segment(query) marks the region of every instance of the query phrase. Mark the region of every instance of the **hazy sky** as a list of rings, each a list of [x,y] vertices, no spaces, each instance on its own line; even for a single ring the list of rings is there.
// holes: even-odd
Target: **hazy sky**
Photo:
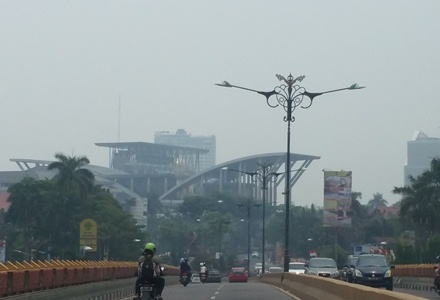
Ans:
[[[362,192],[364,204],[378,191],[392,204],[400,199],[391,193],[393,186],[403,186],[403,167],[406,162],[407,141],[411,140],[415,130],[421,130],[430,136],[440,136],[440,99],[438,85],[440,77],[440,1],[258,1],[199,0],[183,1],[115,1],[111,0],[91,1],[31,1],[1,0],[0,5],[0,101],[1,105],[0,132],[0,170],[19,170],[9,158],[53,159],[56,152],[87,156],[94,165],[108,166],[108,150],[94,145],[102,142],[131,141],[153,142],[155,131],[173,131],[183,128],[193,135],[217,135],[217,163],[255,154],[286,151],[286,126],[283,108],[270,109],[261,95],[236,89],[219,88],[213,84],[223,80],[254,89],[269,91],[280,84],[274,74],[306,76],[301,84],[312,92],[345,87],[357,82],[368,87],[362,90],[341,92],[318,97],[310,109],[295,111],[296,120],[292,125],[292,152],[321,156],[320,160],[314,162],[294,187],[292,200],[299,205],[323,204],[323,169],[353,171],[353,191]]]

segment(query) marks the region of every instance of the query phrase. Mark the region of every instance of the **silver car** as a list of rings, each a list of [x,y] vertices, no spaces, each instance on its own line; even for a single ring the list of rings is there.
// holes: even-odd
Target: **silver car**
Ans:
[[[321,277],[333,278],[338,279],[339,277],[339,270],[338,272],[336,261],[331,258],[314,257],[309,260],[308,264],[306,264],[306,274],[322,276]]]

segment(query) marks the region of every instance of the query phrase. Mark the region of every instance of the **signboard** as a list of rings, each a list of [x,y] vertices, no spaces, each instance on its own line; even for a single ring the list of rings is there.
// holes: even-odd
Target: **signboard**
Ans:
[[[80,248],[83,247],[87,246],[93,248],[88,252],[96,252],[97,250],[97,223],[92,219],[84,219],[80,224],[80,233],[79,242]]]
[[[352,171],[324,171],[324,214],[323,225],[329,227],[351,227],[351,211],[352,175]]]

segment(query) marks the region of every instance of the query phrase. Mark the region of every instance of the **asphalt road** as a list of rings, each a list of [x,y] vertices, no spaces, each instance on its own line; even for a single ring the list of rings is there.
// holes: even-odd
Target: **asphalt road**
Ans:
[[[162,295],[165,300],[172,300],[176,299],[183,300],[240,300],[246,299],[259,300],[265,300],[269,299],[274,300],[290,300],[295,299],[276,288],[266,284],[250,282],[244,283],[230,283],[224,278],[222,283],[208,283],[204,284],[200,283],[194,284],[190,284],[186,287],[179,285],[166,286],[166,287]],[[128,300],[133,298],[132,297],[124,299]]]
[[[440,296],[438,295],[433,291],[421,291],[408,289],[394,288],[394,291],[407,294],[413,295],[427,299],[433,299],[440,300]]]
[[[276,300],[300,300],[300,299],[285,293],[279,289],[270,285],[257,282],[237,283],[231,283],[227,282],[227,278],[223,278],[221,283],[208,283],[204,284],[200,283],[192,283],[185,287],[179,284],[173,283],[173,285],[166,286],[163,294],[164,300],[172,300],[176,299],[183,300],[247,300],[259,300],[267,299]],[[432,291],[420,291],[408,289],[395,288],[394,292],[404,293],[432,300],[440,300],[440,296]],[[133,297],[125,298],[123,300],[131,300]]]

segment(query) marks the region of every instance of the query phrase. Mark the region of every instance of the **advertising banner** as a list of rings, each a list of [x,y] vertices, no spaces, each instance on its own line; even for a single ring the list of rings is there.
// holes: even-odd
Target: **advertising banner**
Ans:
[[[324,211],[323,226],[332,227],[351,227],[351,211],[352,175],[352,171],[324,171]]]

